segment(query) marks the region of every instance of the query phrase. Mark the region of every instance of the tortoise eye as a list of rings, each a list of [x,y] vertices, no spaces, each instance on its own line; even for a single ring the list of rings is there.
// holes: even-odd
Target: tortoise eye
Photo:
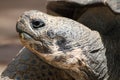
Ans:
[[[45,26],[45,23],[41,20],[32,20],[32,23],[31,21],[33,28],[40,28]]]

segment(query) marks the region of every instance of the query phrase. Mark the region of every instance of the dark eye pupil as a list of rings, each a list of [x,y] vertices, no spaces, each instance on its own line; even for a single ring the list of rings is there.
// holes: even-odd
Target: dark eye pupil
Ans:
[[[40,28],[45,26],[45,23],[41,20],[32,20],[33,29],[34,28]]]
[[[39,21],[36,21],[32,23],[37,26],[38,25],[41,23]]]

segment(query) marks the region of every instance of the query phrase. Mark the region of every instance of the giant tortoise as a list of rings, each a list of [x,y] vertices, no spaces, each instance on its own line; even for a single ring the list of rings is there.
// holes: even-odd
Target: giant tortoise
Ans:
[[[5,70],[2,74],[2,77],[4,77],[8,80],[10,79],[19,80],[120,80],[120,62],[119,64],[120,58],[120,26],[119,28],[120,22],[120,18],[119,14],[120,10],[120,1],[116,0],[50,0],[50,1],[47,6],[48,12],[48,14],[40,12],[41,11],[33,10],[24,12],[19,18],[16,25],[16,29],[19,34],[21,42],[25,46],[12,61]]]

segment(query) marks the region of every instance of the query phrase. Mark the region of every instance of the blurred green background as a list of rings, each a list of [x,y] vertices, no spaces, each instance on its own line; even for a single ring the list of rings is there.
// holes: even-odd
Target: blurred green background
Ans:
[[[12,59],[19,51],[22,47],[21,43],[20,43],[18,35],[16,32],[16,27],[15,29],[16,23],[16,22],[18,18],[24,11],[31,10],[39,10],[45,12],[46,0],[0,0],[0,73],[2,72],[8,63],[10,63],[10,62]]]

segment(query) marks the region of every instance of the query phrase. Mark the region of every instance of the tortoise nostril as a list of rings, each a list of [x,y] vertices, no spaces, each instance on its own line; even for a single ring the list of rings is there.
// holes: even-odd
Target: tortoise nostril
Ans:
[[[40,28],[45,26],[45,23],[41,20],[32,20],[32,23],[31,21],[33,28]]]

